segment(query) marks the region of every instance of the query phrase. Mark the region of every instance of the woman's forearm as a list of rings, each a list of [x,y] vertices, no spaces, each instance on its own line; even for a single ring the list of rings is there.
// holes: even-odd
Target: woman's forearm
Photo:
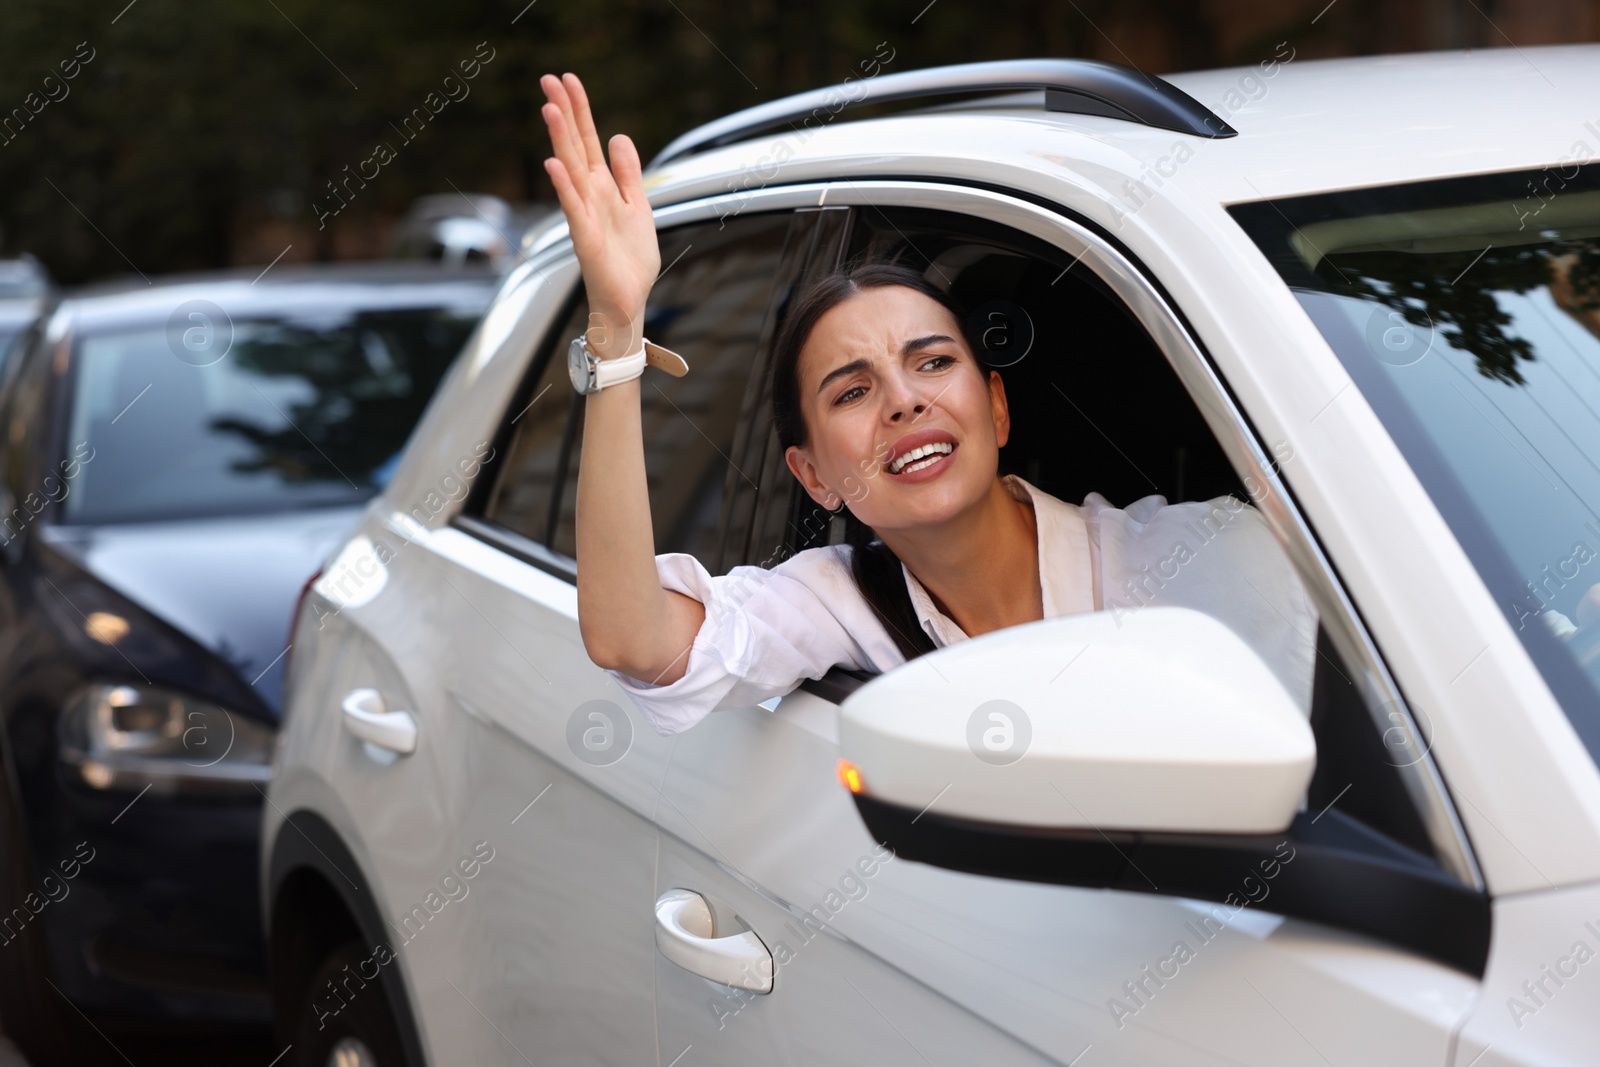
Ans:
[[[663,589],[657,572],[643,451],[639,377],[587,395],[576,510],[577,586],[580,634],[592,661],[649,683],[670,684],[686,671],[688,649],[704,618],[704,607],[693,598]],[[540,78],[548,101],[541,109],[556,154],[544,162],[556,190],[582,272],[593,320],[587,334],[597,359],[625,358],[638,349],[647,297],[661,266],[653,213],[644,190],[640,158],[630,138],[619,134],[610,139],[611,159],[605,157],[582,84],[574,75]]]
[[[704,608],[697,600],[662,588],[657,569],[642,438],[641,413],[642,377],[587,395],[577,492],[576,530],[578,558],[577,585],[580,629],[586,650],[595,663],[653,684],[671,684],[686,671],[689,647],[704,618]]]

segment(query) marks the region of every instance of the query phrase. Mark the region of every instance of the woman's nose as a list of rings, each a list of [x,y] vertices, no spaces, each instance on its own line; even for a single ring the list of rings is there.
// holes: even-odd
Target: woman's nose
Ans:
[[[920,416],[928,405],[917,386],[916,382],[903,379],[895,379],[886,384],[886,394],[888,402],[889,418],[892,423],[900,421],[908,412],[915,416]]]

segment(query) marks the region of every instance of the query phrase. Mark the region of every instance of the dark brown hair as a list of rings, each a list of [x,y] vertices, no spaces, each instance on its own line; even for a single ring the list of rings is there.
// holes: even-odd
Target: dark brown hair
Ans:
[[[774,425],[781,448],[806,445],[808,438],[800,395],[799,355],[818,321],[826,312],[866,290],[889,286],[903,286],[925,295],[950,311],[965,335],[965,314],[957,302],[914,270],[896,263],[869,262],[838,270],[818,280],[791,307],[775,343],[772,365],[772,397]],[[851,574],[857,587],[907,661],[936,648],[920,625],[897,557],[849,508],[847,503],[841,504],[845,522],[845,543],[850,546]],[[985,380],[989,377],[980,347],[967,343]]]

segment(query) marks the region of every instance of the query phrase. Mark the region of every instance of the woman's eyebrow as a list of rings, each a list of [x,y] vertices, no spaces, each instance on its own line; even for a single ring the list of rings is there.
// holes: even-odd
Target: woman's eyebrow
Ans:
[[[953,342],[953,338],[942,334],[933,334],[909,340],[902,346],[902,357],[908,356],[915,352],[919,351],[940,343]]]
[[[820,382],[817,392],[821,393],[833,379],[867,369],[871,366],[870,359],[858,358],[830,371]],[[932,334],[906,341],[902,347],[902,358],[937,344],[953,342],[951,336],[940,334]]]
[[[823,392],[831,381],[842,376],[846,376],[868,368],[872,365],[868,358],[858,358],[838,367],[824,376],[819,384],[818,393]]]

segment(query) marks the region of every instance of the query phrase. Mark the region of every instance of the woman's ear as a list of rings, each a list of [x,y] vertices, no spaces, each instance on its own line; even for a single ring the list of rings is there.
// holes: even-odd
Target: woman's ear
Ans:
[[[997,370],[990,369],[988,373],[988,387],[996,438],[997,447],[1004,447],[1009,438],[1010,422],[1008,403],[1005,393],[1002,377]]]
[[[785,452],[785,459],[790,470],[816,503],[831,511],[836,510],[843,502],[842,498],[823,484],[817,474],[815,466],[803,447],[790,445]]]

